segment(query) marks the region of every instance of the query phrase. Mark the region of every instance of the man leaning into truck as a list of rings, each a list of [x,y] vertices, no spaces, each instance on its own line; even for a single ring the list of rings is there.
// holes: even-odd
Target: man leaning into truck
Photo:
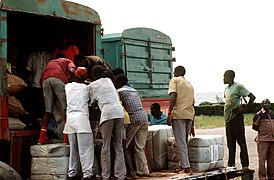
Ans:
[[[66,117],[65,112],[66,114],[66,105],[65,84],[68,83],[68,78],[67,74],[68,72],[72,74],[75,72],[75,68],[76,68],[74,64],[70,59],[63,58],[59,58],[57,59],[51,60],[47,65],[41,77],[41,78],[40,82],[43,88],[43,94],[45,101],[45,112],[44,114],[40,132],[40,137],[38,143],[39,144],[44,144],[48,143],[46,136],[48,125],[49,120],[52,116],[54,108],[54,107],[57,103],[61,104],[61,109],[63,117]],[[63,140],[63,128],[62,126],[60,134],[58,134],[60,140]],[[63,123],[59,123],[59,126],[64,124],[64,122]],[[62,121],[65,121],[65,119],[62,119]]]

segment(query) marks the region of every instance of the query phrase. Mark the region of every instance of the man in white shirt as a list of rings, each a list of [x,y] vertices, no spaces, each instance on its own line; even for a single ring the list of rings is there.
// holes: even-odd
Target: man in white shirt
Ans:
[[[69,162],[68,177],[72,179],[77,176],[77,167],[81,164],[83,176],[83,179],[95,179],[95,175],[93,173],[92,168],[94,160],[94,148],[93,135],[90,124],[89,119],[89,109],[88,111],[89,93],[88,86],[84,83],[87,76],[87,71],[85,67],[78,67],[75,72],[75,76],[76,82],[72,82],[65,85],[65,89],[67,102],[67,111],[66,113],[67,117],[67,121],[65,125],[63,133],[68,135],[70,146],[70,155]]]
[[[111,172],[111,154],[110,150],[111,142],[111,137],[113,133],[115,144],[115,156],[114,171],[115,169],[114,175],[116,179],[123,180],[125,177],[125,168],[124,155],[122,143],[123,134],[124,118],[124,113],[117,93],[113,83],[109,78],[103,78],[104,74],[104,70],[101,65],[97,65],[92,68],[92,75],[96,81],[91,82],[88,86],[89,87],[91,103],[97,102],[99,107],[101,111],[100,123],[99,123],[101,134],[102,134],[103,144],[101,152],[101,158],[102,180],[109,179]]]

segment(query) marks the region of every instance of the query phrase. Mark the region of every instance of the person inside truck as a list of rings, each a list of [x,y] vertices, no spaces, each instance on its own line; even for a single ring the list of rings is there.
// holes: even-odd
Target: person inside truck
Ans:
[[[61,36],[58,43],[58,47],[54,50],[52,55],[53,59],[57,59],[56,55],[59,53],[61,53],[65,54],[66,58],[70,59],[70,60],[74,61],[75,56],[79,54],[79,50],[77,46],[72,44],[70,38],[65,35],[64,35],[62,36]]]
[[[44,144],[49,143],[46,136],[48,127],[49,119],[53,117],[53,114],[56,109],[60,110],[61,115],[58,120],[55,114],[54,115],[55,120],[60,121],[56,131],[58,138],[59,136],[59,141],[64,141],[64,143],[67,143],[67,139],[63,139],[63,129],[66,116],[66,107],[65,84],[69,82],[68,78],[68,74],[72,74],[70,75],[73,76],[76,68],[74,64],[70,59],[60,58],[49,61],[41,77],[40,82],[42,86],[43,90],[43,94],[45,102],[45,110],[40,131],[40,136],[37,144]]]
[[[44,47],[40,47],[35,51],[33,52],[29,55],[26,67],[28,76],[28,84],[30,85],[29,98],[30,98],[29,103],[30,108],[29,112],[35,117],[33,118],[42,118],[44,109],[44,103],[43,92],[42,88],[40,84],[40,79],[43,72],[48,62],[52,59],[51,54],[52,53],[47,52]]]
[[[75,55],[74,62],[76,66],[77,67],[81,66],[86,67],[86,68],[88,72],[88,76],[87,81],[90,82],[93,80],[92,73],[92,68],[96,65],[100,65],[102,66],[104,70],[110,70],[111,68],[109,64],[105,61],[103,60],[98,56],[86,56],[82,54]]]
[[[88,107],[89,99],[89,92],[88,87],[85,83],[85,79],[87,78],[87,71],[85,67],[78,67],[75,72],[75,82],[68,83],[65,85],[65,89],[67,104],[67,120],[64,129],[63,133],[68,134],[68,138],[70,146],[69,167],[68,172],[68,176],[70,180],[76,178],[78,172],[77,167],[81,164],[83,179],[96,179],[95,175],[92,170],[94,159],[94,148],[93,133],[90,125],[89,118],[89,111]]]
[[[150,123],[150,125],[166,125],[167,123],[167,118],[168,116],[161,111],[161,107],[159,103],[155,103],[151,104],[150,108],[150,112],[152,113],[148,114],[148,119]]]

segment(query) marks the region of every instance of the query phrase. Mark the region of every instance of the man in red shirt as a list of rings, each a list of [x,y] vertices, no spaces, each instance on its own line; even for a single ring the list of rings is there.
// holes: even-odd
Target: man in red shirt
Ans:
[[[57,58],[57,54],[62,53],[66,56],[65,57],[73,61],[74,63],[74,57],[79,54],[79,51],[78,47],[72,44],[71,43],[71,42],[69,38],[65,36],[61,36],[60,41],[58,47],[59,48],[56,48],[53,52],[53,59]]]
[[[43,94],[45,101],[45,111],[41,128],[40,132],[40,136],[38,144],[47,144],[46,134],[47,132],[49,119],[52,117],[54,110],[58,109],[63,117],[65,117],[66,111],[66,101],[65,88],[65,84],[68,83],[68,79],[69,75],[74,73],[76,68],[74,64],[70,59],[63,58],[59,58],[50,61],[47,65],[41,77],[40,82],[43,88]],[[64,124],[65,119],[58,119],[64,122],[59,124],[60,128],[59,126],[60,132],[56,135],[62,139],[63,137],[63,128],[62,124]]]

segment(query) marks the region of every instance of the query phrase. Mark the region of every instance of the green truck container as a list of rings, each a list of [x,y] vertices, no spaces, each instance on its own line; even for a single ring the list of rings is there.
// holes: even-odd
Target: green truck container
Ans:
[[[171,38],[165,34],[157,30],[148,28],[131,28],[125,30],[121,33],[110,34],[106,34],[102,36],[103,57],[111,66],[113,68],[119,67],[123,69],[128,78],[130,84],[138,91],[142,98],[168,98],[168,88],[169,82],[172,76],[172,63],[175,59],[171,56],[173,50]]]

